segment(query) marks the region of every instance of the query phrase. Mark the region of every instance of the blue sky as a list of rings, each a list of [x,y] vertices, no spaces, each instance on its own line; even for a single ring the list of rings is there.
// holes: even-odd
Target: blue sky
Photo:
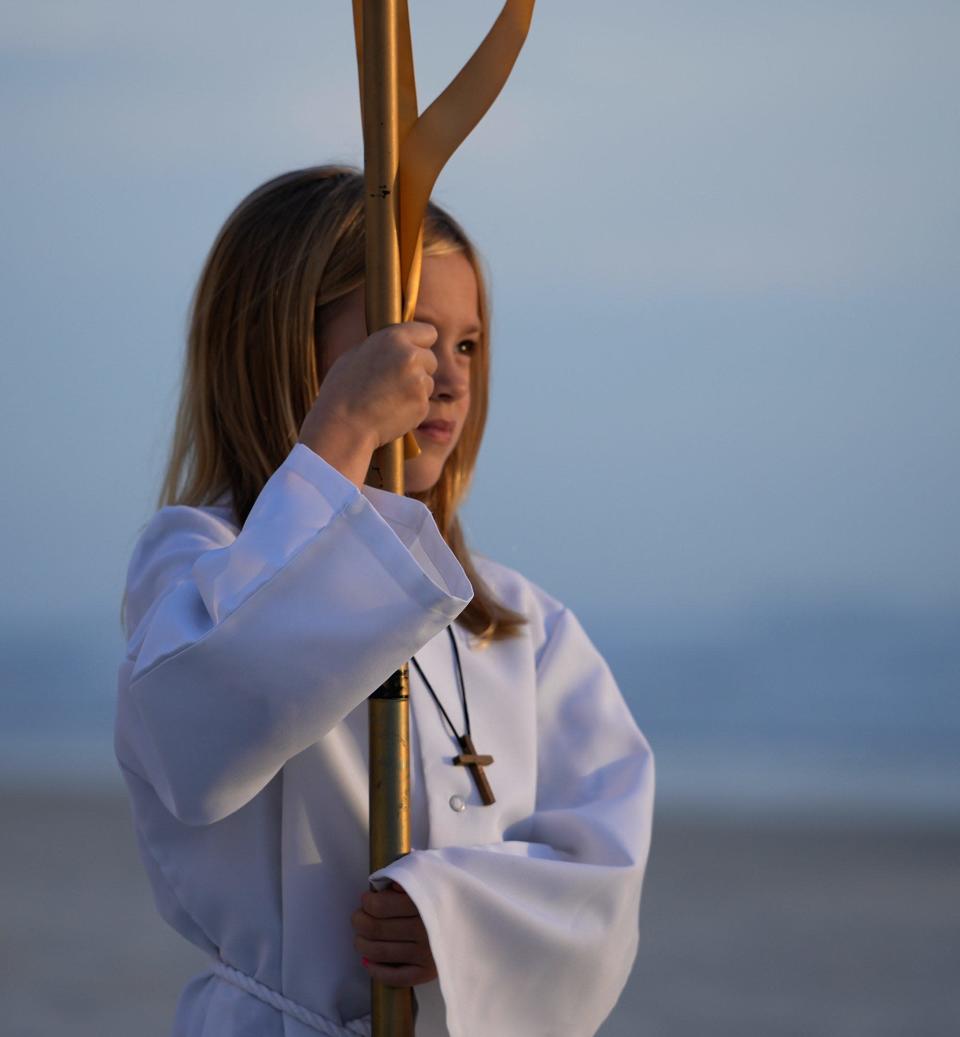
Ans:
[[[491,270],[494,314],[494,392],[490,426],[466,520],[475,547],[523,571],[575,607],[603,647],[640,629],[665,639],[752,621],[758,610],[887,603],[896,611],[957,610],[960,594],[958,439],[960,221],[957,45],[960,11],[955,3],[576,3],[541,0],[527,45],[503,94],[443,173],[434,194],[473,234]],[[10,628],[71,626],[110,633],[133,540],[151,512],[175,406],[186,306],[206,251],[228,211],[252,188],[278,171],[326,160],[362,162],[349,3],[224,3],[140,5],[102,2],[10,4],[2,16],[2,227],[4,538],[2,615]],[[500,3],[410,3],[422,108],[481,40]]]

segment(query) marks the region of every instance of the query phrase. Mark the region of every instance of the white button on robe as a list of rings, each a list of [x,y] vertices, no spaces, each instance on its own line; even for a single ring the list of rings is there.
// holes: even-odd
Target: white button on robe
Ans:
[[[187,940],[330,1023],[336,1033],[369,1017],[369,977],[360,964],[349,919],[364,888],[398,882],[416,903],[428,933],[440,978],[418,987],[417,1037],[532,1037],[592,1035],[613,1007],[628,977],[637,948],[639,903],[651,832],[654,779],[653,756],[604,661],[570,610],[517,571],[474,555],[477,570],[498,598],[530,619],[521,636],[480,648],[457,626],[475,745],[496,760],[487,770],[497,801],[484,807],[467,768],[451,763],[459,749],[415,669],[411,667],[411,855],[368,875],[367,695],[414,654],[456,722],[460,699],[446,627],[465,607],[474,591],[426,508],[416,500],[354,485],[304,445],[297,444],[264,488],[240,531],[225,502],[207,508],[167,507],[156,514],[138,539],[128,570],[127,656],[119,668],[115,747],[131,799],[136,836],[160,915]],[[207,970],[186,986],[177,1008],[173,1037],[314,1037],[316,1030]]]

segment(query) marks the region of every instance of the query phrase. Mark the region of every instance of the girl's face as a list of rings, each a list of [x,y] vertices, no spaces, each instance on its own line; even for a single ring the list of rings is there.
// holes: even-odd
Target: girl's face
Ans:
[[[413,431],[421,451],[420,455],[404,463],[405,491],[421,493],[436,484],[445,462],[457,443],[469,410],[471,357],[480,347],[480,322],[478,312],[478,284],[472,265],[463,252],[424,257],[415,320],[431,324],[438,330],[438,339],[432,347],[438,361],[429,410],[423,424]],[[343,352],[361,343],[366,338],[365,289],[361,285],[338,302],[335,314],[323,336],[321,370],[326,371]]]

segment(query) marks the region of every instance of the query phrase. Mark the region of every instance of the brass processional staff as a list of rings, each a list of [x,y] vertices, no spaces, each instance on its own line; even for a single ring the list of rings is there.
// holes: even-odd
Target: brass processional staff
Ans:
[[[460,72],[422,115],[418,114],[407,0],[352,0],[364,146],[366,257],[366,322],[368,335],[385,326],[414,319],[422,263],[423,221],[431,191],[443,166],[493,103],[510,73],[529,30],[535,0],[507,0],[489,33]],[[377,870],[410,851],[409,796],[409,673],[406,663],[369,697],[370,823],[370,871]],[[413,988],[395,988],[372,980],[372,1037],[413,1037]],[[397,494],[404,494],[403,461],[420,452],[412,433],[375,451],[366,482]]]

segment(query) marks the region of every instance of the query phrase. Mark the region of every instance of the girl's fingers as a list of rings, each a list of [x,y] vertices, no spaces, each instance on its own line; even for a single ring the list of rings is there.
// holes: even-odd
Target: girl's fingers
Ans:
[[[354,948],[373,963],[382,964],[427,966],[432,964],[432,956],[426,945],[412,942],[396,942],[377,940],[372,940],[357,935],[354,939]]]
[[[366,891],[361,895],[361,904],[364,911],[376,918],[407,917],[419,917],[419,912],[411,899],[405,892],[392,890]]]
[[[428,942],[428,937],[425,926],[419,917],[408,917],[377,919],[362,910],[356,910],[350,920],[354,932],[369,939],[399,942],[405,941]]]
[[[405,329],[405,333],[414,344],[426,348],[431,348],[439,336],[438,329],[433,325],[423,321],[410,321],[400,326]]]
[[[436,968],[429,969],[415,966],[398,966],[382,965],[369,960],[364,967],[371,978],[392,987],[409,987],[425,983],[437,978]]]
[[[372,979],[393,987],[408,987],[426,983],[438,977],[426,930],[415,904],[398,883],[391,883],[391,888],[381,891],[367,891],[361,895],[361,907],[351,915],[351,923],[355,933],[354,946],[364,958],[364,967]]]

